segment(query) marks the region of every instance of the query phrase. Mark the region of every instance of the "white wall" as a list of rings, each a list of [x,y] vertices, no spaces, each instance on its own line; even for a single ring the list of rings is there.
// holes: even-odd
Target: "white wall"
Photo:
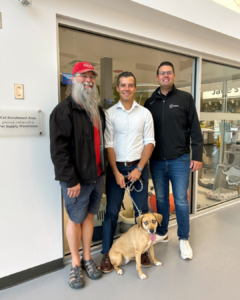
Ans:
[[[42,109],[44,118],[43,136],[37,137],[0,138],[1,151],[0,160],[0,244],[0,278],[62,257],[62,232],[61,195],[58,183],[53,180],[54,175],[49,153],[49,134],[48,121],[51,110],[58,102],[57,68],[56,21],[53,11],[39,5],[41,1],[34,1],[34,6],[30,9],[21,7],[16,1],[1,1],[3,27],[0,31],[0,55],[1,59],[0,86],[0,108]],[[25,100],[14,100],[14,83],[23,83],[25,90]]]
[[[57,35],[56,16],[60,14],[64,18],[63,22],[74,24],[79,27],[91,28],[95,31],[103,32],[173,50],[194,55],[202,54],[206,58],[211,58],[240,66],[239,45],[239,40],[227,36],[143,6],[127,0],[123,0],[121,6],[117,0],[108,1],[56,0],[33,0],[33,6],[29,8],[21,7],[16,0],[0,0],[0,10],[2,14],[3,27],[0,31],[0,87],[0,108],[42,109],[44,116],[44,133],[42,137],[0,138],[1,153],[0,158],[0,256],[0,278],[62,257],[62,224],[61,195],[58,183],[54,181],[54,174],[49,152],[49,131],[48,122],[51,111],[58,102],[58,90]],[[25,100],[15,100],[13,95],[14,83],[23,83],[25,88]],[[190,1],[198,3],[198,0]]]
[[[163,12],[176,17],[204,27],[230,36],[236,38],[240,39],[239,20],[239,15],[238,13],[216,3],[210,0],[180,0],[167,0],[169,1],[161,0],[132,0],[132,1],[143,5],[151,8],[155,10]]]

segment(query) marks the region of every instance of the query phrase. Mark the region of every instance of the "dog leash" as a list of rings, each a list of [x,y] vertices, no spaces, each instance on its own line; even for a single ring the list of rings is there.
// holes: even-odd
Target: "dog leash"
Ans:
[[[142,214],[142,211],[138,209],[138,208],[135,202],[131,196],[127,189],[128,186],[130,192],[134,190],[137,192],[141,192],[143,189],[143,183],[141,178],[140,178],[138,179],[141,185],[141,187],[138,191],[135,186],[135,184],[134,186],[135,181],[131,182],[130,180],[126,182],[126,179],[125,181],[126,185],[124,186],[125,190],[129,196],[133,204],[138,212],[139,216]],[[124,177],[125,178],[127,178],[129,174],[125,176]]]

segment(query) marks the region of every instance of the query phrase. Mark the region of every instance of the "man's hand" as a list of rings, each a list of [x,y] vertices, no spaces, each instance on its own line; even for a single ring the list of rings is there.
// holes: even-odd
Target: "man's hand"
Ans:
[[[80,183],[75,186],[71,188],[68,188],[68,192],[67,194],[70,198],[74,198],[79,196],[81,187],[80,184]]]
[[[192,159],[190,166],[191,169],[192,167],[192,172],[199,170],[201,167],[202,169],[202,162],[197,161],[193,161]]]
[[[126,187],[125,186],[125,179],[123,175],[119,172],[115,173],[117,174],[114,174],[116,181],[117,184],[122,188]]]
[[[141,174],[140,170],[139,172],[136,168],[132,170],[128,177],[128,180],[132,181],[130,182],[136,181],[140,178]]]

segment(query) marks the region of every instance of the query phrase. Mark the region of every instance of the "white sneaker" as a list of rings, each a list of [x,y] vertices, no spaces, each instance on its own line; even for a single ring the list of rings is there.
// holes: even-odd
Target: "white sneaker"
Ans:
[[[152,243],[155,244],[161,242],[168,242],[169,241],[168,234],[163,235],[165,236],[161,236],[157,234],[156,235],[156,240]]]
[[[186,260],[191,260],[193,257],[193,252],[188,240],[182,240],[181,238],[180,243],[180,247],[181,257]]]

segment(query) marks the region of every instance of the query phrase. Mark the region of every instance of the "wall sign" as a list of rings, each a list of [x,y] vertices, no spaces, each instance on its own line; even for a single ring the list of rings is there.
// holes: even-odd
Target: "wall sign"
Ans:
[[[211,91],[203,92],[203,97],[201,98],[206,99],[221,98],[223,97],[222,90],[213,90],[215,91]],[[236,88],[229,88],[227,94],[228,99],[229,97],[233,97],[240,96],[240,87]]]
[[[0,136],[38,136],[42,134],[42,114],[41,110],[24,110],[4,109],[0,109]]]

